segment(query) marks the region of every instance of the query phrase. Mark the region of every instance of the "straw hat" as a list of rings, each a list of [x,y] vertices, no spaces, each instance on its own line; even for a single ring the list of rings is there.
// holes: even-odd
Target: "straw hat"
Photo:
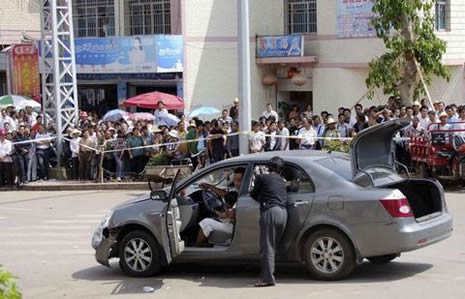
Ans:
[[[448,118],[448,116],[446,112],[441,112],[439,116],[440,119],[444,117],[447,118]]]
[[[414,101],[412,106],[421,106],[420,102],[418,101]]]
[[[239,103],[239,98],[235,97],[237,98],[234,98],[233,103]]]
[[[192,122],[191,120],[188,126],[188,128],[191,127],[196,128],[197,126],[196,127],[196,123],[193,119]]]
[[[332,117],[328,118],[327,123],[327,125],[334,124],[337,122],[332,118],[330,118]]]
[[[75,130],[72,130],[72,135],[79,134],[81,134],[81,131],[77,129],[73,129]]]
[[[168,134],[169,136],[174,138],[178,138],[178,134],[176,130],[171,130]]]

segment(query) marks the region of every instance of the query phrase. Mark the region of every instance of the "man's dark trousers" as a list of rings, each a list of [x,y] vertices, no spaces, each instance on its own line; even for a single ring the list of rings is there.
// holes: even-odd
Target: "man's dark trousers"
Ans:
[[[260,279],[265,283],[275,283],[274,273],[275,267],[275,249],[280,242],[285,230],[287,219],[287,209],[276,206],[267,209],[261,212],[260,223],[260,257],[261,271]]]

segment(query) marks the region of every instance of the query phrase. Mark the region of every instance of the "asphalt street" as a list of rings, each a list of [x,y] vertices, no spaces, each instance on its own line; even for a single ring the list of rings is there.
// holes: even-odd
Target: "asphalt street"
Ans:
[[[446,197],[450,212],[454,217],[454,232],[452,237],[438,244],[416,251],[404,254],[393,262],[382,266],[364,262],[348,280],[330,283],[311,280],[302,266],[290,265],[278,267],[277,272],[278,285],[273,288],[258,289],[251,286],[258,274],[257,265],[176,265],[161,275],[153,278],[139,279],[126,277],[120,270],[116,261],[110,269],[96,263],[90,241],[94,228],[109,208],[143,192],[139,191],[120,191],[0,192],[0,262],[18,276],[18,282],[25,298],[110,298],[114,296],[118,298],[265,298],[358,298],[412,298],[456,299],[465,298],[465,191],[448,191]],[[145,285],[154,288],[154,293],[143,293]]]

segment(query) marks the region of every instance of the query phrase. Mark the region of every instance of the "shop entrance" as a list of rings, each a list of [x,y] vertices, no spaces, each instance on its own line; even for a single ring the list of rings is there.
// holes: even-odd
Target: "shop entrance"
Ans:
[[[80,109],[90,112],[95,112],[99,115],[104,115],[107,111],[118,108],[117,91],[117,85],[78,85],[78,95],[79,105]]]
[[[311,105],[313,108],[313,95],[312,91],[279,91],[278,94],[279,98],[278,103],[280,115],[283,116],[286,121],[289,121],[289,114],[294,106],[297,106],[297,110],[299,111],[299,116],[306,109],[307,105]]]

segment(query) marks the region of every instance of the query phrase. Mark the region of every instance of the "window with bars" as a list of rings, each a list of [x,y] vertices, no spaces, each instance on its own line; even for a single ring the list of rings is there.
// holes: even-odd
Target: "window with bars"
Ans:
[[[317,0],[287,0],[287,25],[289,34],[304,33],[317,33]]]
[[[126,13],[126,22],[127,26],[126,33],[128,35],[140,35],[163,34],[171,34],[171,13],[170,0],[130,0],[127,2]]]
[[[96,37],[115,36],[115,19],[114,0],[73,0],[73,16],[75,37]]]
[[[436,30],[440,31],[447,30],[447,2],[446,0],[437,0],[435,6],[435,22]]]

